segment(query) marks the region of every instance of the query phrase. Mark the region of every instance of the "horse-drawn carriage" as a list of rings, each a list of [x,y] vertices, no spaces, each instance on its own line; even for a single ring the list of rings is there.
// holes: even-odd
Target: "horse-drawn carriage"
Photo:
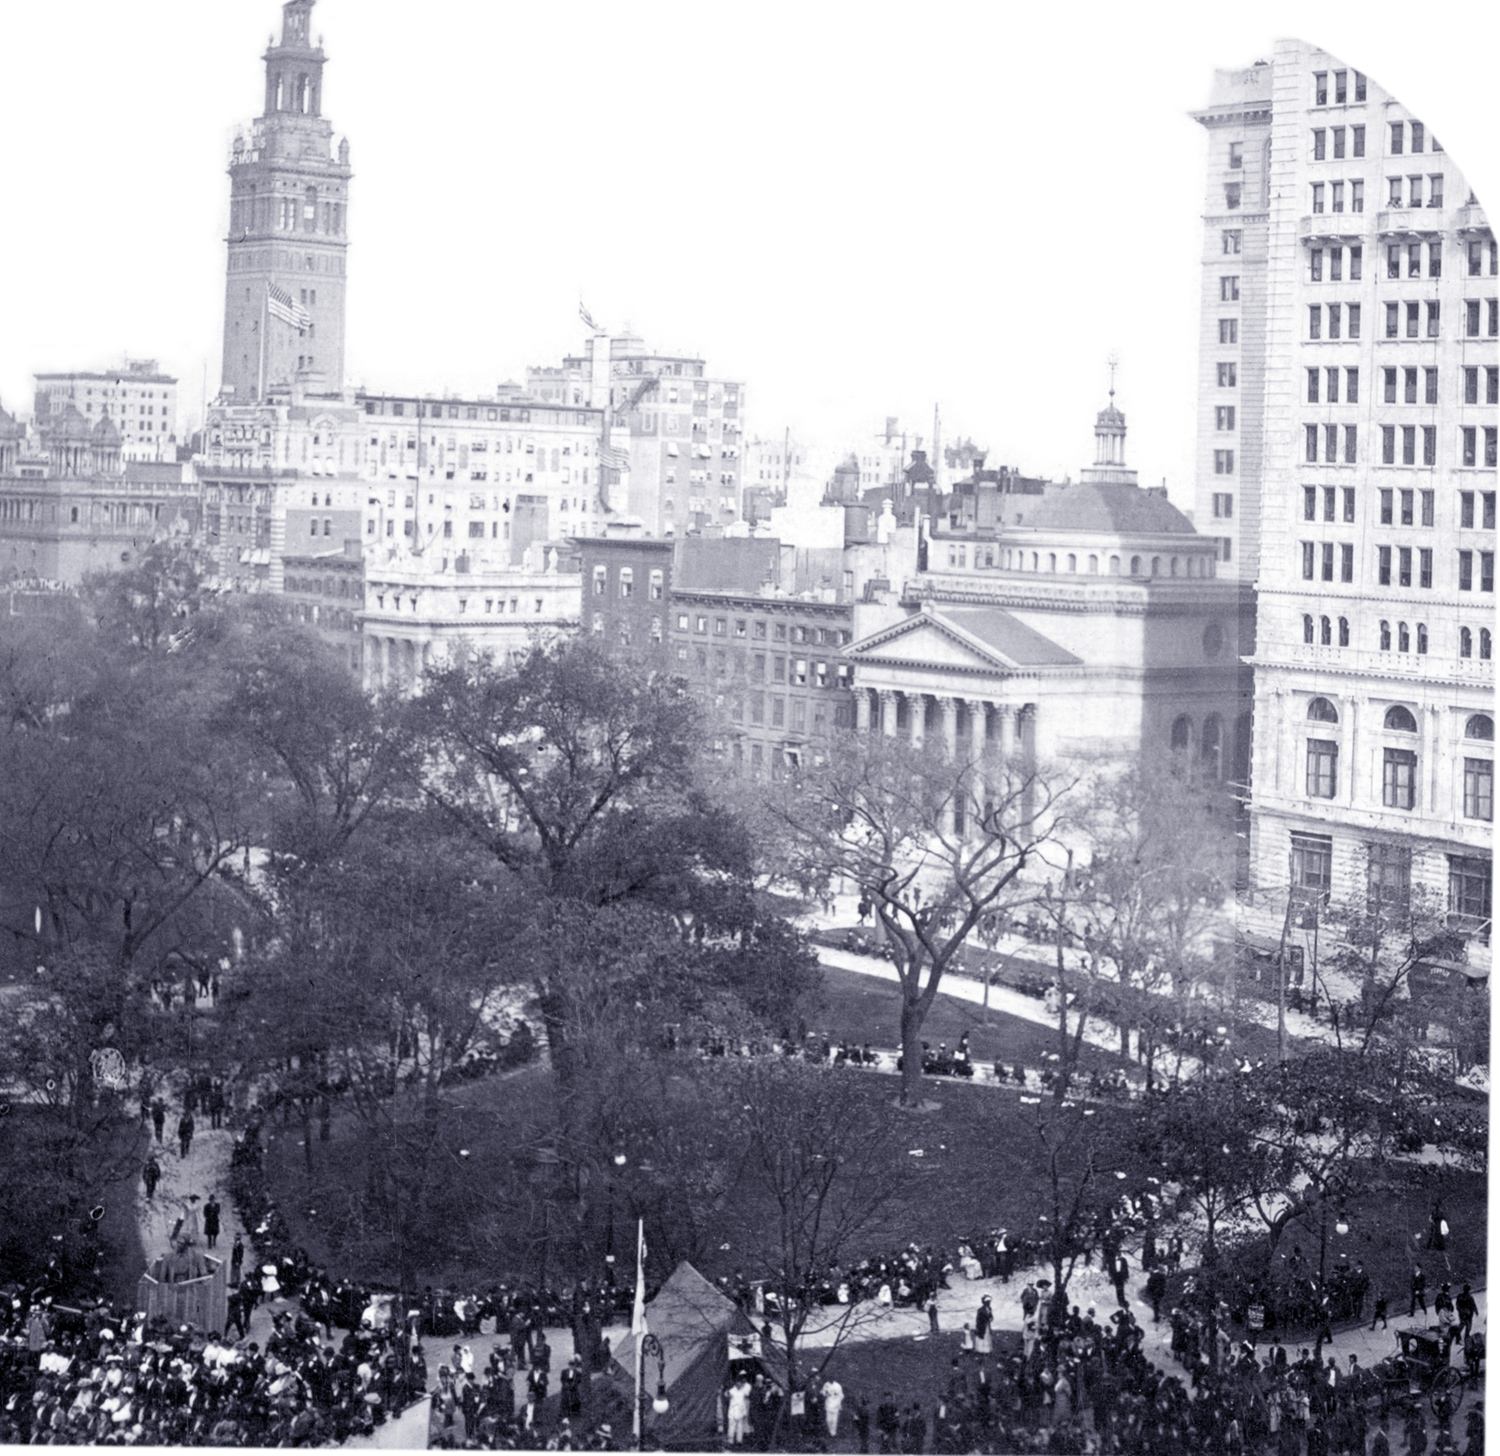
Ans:
[[[1381,1408],[1408,1411],[1425,1400],[1440,1422],[1451,1421],[1462,1405],[1466,1387],[1464,1371],[1450,1363],[1442,1334],[1435,1328],[1408,1327],[1397,1330],[1398,1352],[1375,1367],[1381,1382]]]

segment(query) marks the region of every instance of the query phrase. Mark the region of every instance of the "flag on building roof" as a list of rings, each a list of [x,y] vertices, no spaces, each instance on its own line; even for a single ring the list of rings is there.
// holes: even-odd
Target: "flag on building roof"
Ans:
[[[579,310],[579,314],[582,321],[591,331],[598,332],[598,327],[591,315],[580,299]]]
[[[297,328],[305,328],[310,324],[311,320],[306,308],[296,301],[289,291],[275,284],[267,283],[267,310],[273,316]]]

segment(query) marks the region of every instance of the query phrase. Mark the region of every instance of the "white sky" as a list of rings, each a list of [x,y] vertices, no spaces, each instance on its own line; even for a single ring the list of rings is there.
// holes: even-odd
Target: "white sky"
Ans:
[[[1130,417],[1129,461],[1189,506],[1205,132],[1185,114],[1206,102],[1213,70],[1269,58],[1277,34],[1300,34],[1375,78],[1425,119],[1483,198],[1500,196],[1493,68],[1500,45],[1500,6],[1383,0],[1178,7],[1122,4],[742,3],[319,0],[313,22],[329,53],[323,109],[353,148],[347,375],[377,388],[481,391],[580,345],[579,292],[602,323],[632,326],[653,345],[702,353],[715,373],[749,382],[750,429],[848,448],[890,414],[925,435],[940,401],[946,438],[969,433],[999,462],[1059,475],[1088,462],[1111,349],[1122,356],[1119,401]],[[8,82],[0,91],[7,206],[0,250],[9,287],[0,339],[0,403],[30,410],[32,371],[112,367],[128,350],[180,375],[192,419],[203,376],[218,385],[229,141],[261,109],[264,43],[280,26],[279,0],[56,0],[24,6],[9,0],[2,15]]]

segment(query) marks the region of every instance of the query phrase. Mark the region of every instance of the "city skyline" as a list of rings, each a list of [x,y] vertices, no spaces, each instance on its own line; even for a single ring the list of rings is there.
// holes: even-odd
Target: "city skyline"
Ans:
[[[413,30],[396,7],[321,0],[313,18],[331,60],[324,111],[352,147],[348,379],[381,389],[484,391],[579,344],[578,295],[603,322],[640,331],[651,345],[701,354],[753,387],[752,431],[790,426],[828,447],[852,448],[889,413],[925,437],[940,403],[945,440],[968,434],[1000,460],[1059,477],[1088,463],[1090,422],[1108,387],[1107,354],[1120,352],[1119,402],[1130,418],[1129,463],[1191,509],[1196,253],[1204,137],[1191,118],[1213,67],[1251,64],[1287,24],[1274,7],[1248,26],[1197,25],[1189,45],[1131,33],[1112,19],[1059,53],[1062,29],[949,10],[909,36],[816,15],[799,43],[777,52],[774,9],[734,31],[703,21],[684,37],[667,11],[563,31],[543,16],[516,17],[508,52],[496,15],[452,5]],[[245,57],[280,20],[277,6],[248,0],[209,16],[169,2],[146,32],[91,4],[67,75],[48,79],[52,144],[13,159],[19,193],[76,225],[7,243],[21,273],[38,283],[16,298],[0,370],[0,402],[29,410],[34,371],[111,367],[127,350],[181,376],[184,419],[193,420],[202,386],[217,390],[229,145],[259,110],[259,71]],[[1295,27],[1423,109],[1483,198],[1496,161],[1463,68],[1478,61],[1485,27],[1467,27],[1464,52],[1402,56],[1380,36],[1304,9]],[[132,109],[144,154],[124,153],[80,191],[54,159],[117,113],[116,101]],[[647,98],[672,66],[711,54],[722,82],[685,109],[641,108],[623,78],[640,76]],[[485,61],[525,51],[559,60],[568,104],[547,114],[547,68]],[[62,18],[43,11],[12,22],[22,45],[60,45]],[[970,81],[947,43],[966,36],[997,68]],[[855,63],[869,66],[871,87],[817,86]],[[940,106],[897,83],[926,64]],[[1125,225],[1111,234],[1072,208],[1081,200]],[[1016,43],[1051,51],[1057,66],[1024,66]],[[170,249],[148,225],[155,206],[173,231]],[[24,86],[0,105],[33,109],[39,97]],[[1102,135],[1130,136],[1134,150],[1098,146]],[[407,74],[393,106],[388,82],[397,63]],[[468,41],[444,45],[461,22]]]

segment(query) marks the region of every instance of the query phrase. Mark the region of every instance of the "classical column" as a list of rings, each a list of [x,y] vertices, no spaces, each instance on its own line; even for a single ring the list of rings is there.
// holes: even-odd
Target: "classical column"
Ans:
[[[950,760],[956,759],[958,752],[958,723],[959,701],[953,697],[940,697],[938,701],[942,716],[944,739],[946,751]]]
[[[854,694],[856,727],[859,732],[867,734],[871,725],[871,703],[872,689],[857,687],[853,689]]]
[[[878,692],[881,710],[881,730],[884,736],[895,737],[897,730],[898,693],[894,690],[883,689]]]
[[[1017,744],[1017,710],[1013,705],[1003,704],[995,708],[999,721],[998,750],[1001,760],[1007,763],[1015,756]]]
[[[1424,711],[1425,729],[1421,736],[1424,741],[1419,743],[1419,750],[1424,753],[1426,762],[1430,767],[1428,777],[1428,796],[1425,804],[1419,801],[1414,807],[1433,816],[1441,811],[1445,815],[1452,812],[1452,803],[1443,797],[1442,768],[1445,763],[1455,763],[1453,756],[1445,752],[1441,740],[1445,710],[1437,704],[1429,704]]]
[[[925,723],[927,703],[926,695],[921,693],[907,693],[908,704],[910,740],[913,747],[920,749],[925,743]]]
[[[1359,758],[1363,745],[1364,714],[1368,706],[1368,698],[1349,698],[1346,704],[1347,728],[1345,736],[1345,748],[1346,760],[1342,767],[1343,782],[1340,786],[1340,800],[1350,807],[1356,806],[1358,789],[1361,776],[1359,772]]]
[[[988,704],[981,700],[968,700],[967,705],[969,718],[968,725],[969,752],[971,760],[978,761],[984,758],[988,750]]]

